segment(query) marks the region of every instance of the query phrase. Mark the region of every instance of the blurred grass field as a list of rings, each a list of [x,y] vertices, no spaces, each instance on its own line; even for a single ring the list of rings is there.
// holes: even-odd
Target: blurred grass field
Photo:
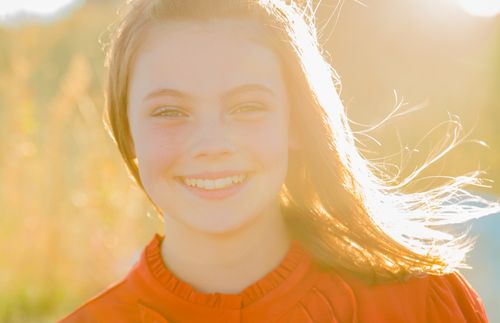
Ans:
[[[127,270],[138,245],[143,245],[155,230],[159,222],[155,216],[145,217],[149,210],[142,195],[131,183],[110,138],[105,133],[101,120],[103,101],[102,86],[103,70],[103,53],[97,40],[108,24],[115,7],[94,4],[86,6],[66,19],[55,24],[27,26],[13,30],[0,30],[0,178],[0,255],[0,322],[52,322],[78,305],[84,299],[97,292]]]
[[[89,1],[86,5],[57,22],[0,29],[0,322],[53,322],[125,274],[140,250],[155,232],[161,232],[161,223],[140,191],[132,185],[117,151],[102,125],[104,54],[98,41],[113,18],[117,6],[109,2]],[[436,101],[434,108],[436,118],[426,110],[416,113],[416,120],[410,116],[380,133],[378,139],[390,138],[387,145],[379,148],[385,152],[397,151],[399,144],[392,131],[393,126],[401,128],[406,142],[417,142],[431,126],[437,124],[450,108],[469,123],[468,117],[477,117],[475,136],[490,144],[490,149],[465,147],[454,151],[446,161],[430,169],[436,171],[445,169],[456,174],[485,164],[490,178],[496,181],[490,193],[500,194],[500,147],[500,111],[500,61],[495,54],[500,54],[500,40],[493,38],[482,58],[491,60],[483,63],[490,68],[478,77],[486,85],[477,91],[468,84],[442,84],[443,92],[458,99],[468,97],[464,102]],[[361,110],[360,106],[371,102],[390,111],[392,91],[384,91],[388,98],[368,99],[346,104],[357,120],[372,123],[383,109]],[[343,97],[349,99],[355,92],[359,98],[369,86],[369,78],[364,85],[346,77]],[[348,56],[340,51],[337,64],[342,76],[355,75],[356,68],[348,65]],[[332,48],[349,47],[339,43],[349,36],[349,29],[340,25],[338,35],[333,37]],[[500,35],[500,24],[496,23],[494,35]]]

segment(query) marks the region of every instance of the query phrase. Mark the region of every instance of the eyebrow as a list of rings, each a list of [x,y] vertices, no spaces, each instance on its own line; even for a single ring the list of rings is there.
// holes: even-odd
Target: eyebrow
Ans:
[[[243,92],[258,91],[265,92],[271,95],[275,95],[274,91],[267,87],[263,85],[255,83],[243,84],[245,85],[238,86],[230,90],[223,94],[223,97],[229,97]],[[191,98],[192,96],[186,92],[174,89],[166,88],[160,88],[150,92],[144,97],[144,101],[155,98],[155,97],[168,96],[180,98],[187,99]]]

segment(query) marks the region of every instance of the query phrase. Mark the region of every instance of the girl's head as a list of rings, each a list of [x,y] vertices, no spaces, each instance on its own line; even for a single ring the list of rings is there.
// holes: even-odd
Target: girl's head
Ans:
[[[314,107],[314,100],[308,87],[297,50],[292,39],[291,22],[284,16],[278,19],[276,3],[285,8],[298,10],[281,2],[235,1],[137,1],[130,2],[128,12],[119,27],[109,58],[110,75],[108,81],[107,112],[112,133],[132,175],[161,213],[176,217],[195,228],[211,232],[218,232],[234,229],[266,210],[276,210],[285,204],[287,190],[284,184],[288,173],[288,181],[298,183],[298,162],[299,130],[297,125],[304,127],[305,119]],[[204,196],[192,186],[209,185],[229,185],[233,181],[244,181],[236,190],[228,188],[227,196]],[[322,115],[316,115],[308,127],[321,131]],[[294,150],[290,167],[288,163],[290,149]],[[214,181],[203,181],[210,178],[219,179]]]
[[[317,43],[313,16],[316,9],[307,0],[300,6],[292,1],[278,0],[133,0],[128,3],[125,14],[116,27],[108,54],[107,98],[105,120],[132,176],[161,214],[173,216],[194,228],[213,233],[230,231],[249,222],[254,216],[281,208],[292,234],[323,264],[343,267],[362,274],[368,273],[383,277],[423,271],[438,273],[460,264],[466,249],[457,246],[453,237],[428,227],[426,223],[453,223],[490,213],[493,207],[477,197],[478,207],[451,205],[450,200],[464,195],[461,186],[479,183],[475,177],[463,177],[430,192],[403,194],[401,190],[426,164],[401,184],[390,186],[375,175],[381,173],[379,168],[365,160],[359,153],[335,86],[338,79],[330,65],[325,60]],[[230,185],[242,181],[242,185],[230,187],[222,194],[202,194],[194,186]],[[463,213],[460,219],[452,219],[456,213]],[[219,178],[214,181],[200,179]]]
[[[288,136],[288,119],[289,111],[288,96],[278,56],[258,39],[260,26],[250,21],[225,18],[208,21],[184,21],[157,23],[148,28],[130,70],[130,80],[128,86],[128,117],[134,155],[137,160],[141,183],[149,196],[162,213],[178,219],[195,229],[214,233],[234,229],[246,223],[258,214],[279,212],[278,196],[286,175],[289,143]],[[216,186],[227,187],[225,191],[205,191]]]

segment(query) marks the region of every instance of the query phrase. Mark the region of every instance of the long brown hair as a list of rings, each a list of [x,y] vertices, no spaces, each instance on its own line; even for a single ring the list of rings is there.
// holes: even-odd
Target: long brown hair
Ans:
[[[282,209],[291,233],[311,252],[317,261],[327,267],[340,267],[371,278],[395,278],[422,272],[440,274],[453,270],[460,265],[470,246],[463,236],[455,237],[440,231],[432,225],[439,225],[457,223],[498,211],[500,206],[469,193],[462,188],[468,185],[482,185],[477,173],[452,179],[449,183],[429,191],[416,193],[403,193],[403,189],[428,165],[436,160],[430,160],[406,179],[398,183],[390,182],[380,167],[362,157],[355,144],[355,139],[336,89],[339,79],[323,55],[317,40],[313,6],[310,1],[301,1],[300,5],[293,1],[275,0],[132,0],[127,3],[110,39],[107,60],[108,70],[106,96],[105,123],[120,152],[133,179],[144,191],[133,152],[133,145],[127,117],[127,91],[131,68],[146,26],[154,21],[190,20],[194,21],[230,18],[248,19],[263,28],[261,39],[280,57],[290,97],[292,122],[291,126],[300,142],[300,149],[291,151],[288,174],[280,196]],[[443,153],[456,145],[456,140]]]

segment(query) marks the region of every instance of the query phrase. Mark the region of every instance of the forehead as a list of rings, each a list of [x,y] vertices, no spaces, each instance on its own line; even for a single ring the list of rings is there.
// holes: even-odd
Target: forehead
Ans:
[[[197,22],[186,21],[159,23],[148,29],[143,43],[138,52],[135,63],[132,69],[132,92],[136,91],[143,92],[158,86],[198,92],[211,92],[222,91],[228,88],[249,83],[258,83],[275,89],[283,87],[283,83],[280,62],[277,56],[262,40],[261,36],[263,32],[258,25],[249,21],[226,20],[220,20]]]

